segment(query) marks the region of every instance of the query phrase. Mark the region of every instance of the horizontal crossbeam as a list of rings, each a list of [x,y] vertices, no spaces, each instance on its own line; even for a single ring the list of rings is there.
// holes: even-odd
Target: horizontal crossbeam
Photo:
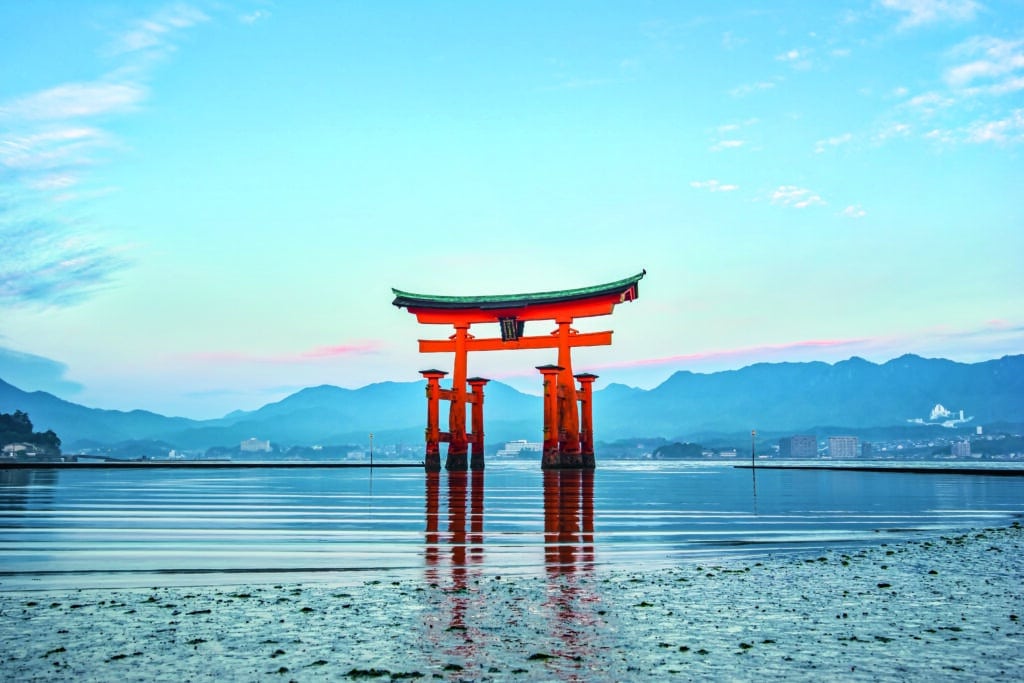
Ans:
[[[514,341],[503,341],[499,338],[488,338],[484,339],[472,338],[465,341],[466,351],[488,351],[559,348],[559,337],[554,335],[521,337]],[[611,345],[612,341],[612,331],[573,334],[568,337],[569,347],[577,347]],[[423,353],[456,352],[455,340],[419,340],[419,351]]]

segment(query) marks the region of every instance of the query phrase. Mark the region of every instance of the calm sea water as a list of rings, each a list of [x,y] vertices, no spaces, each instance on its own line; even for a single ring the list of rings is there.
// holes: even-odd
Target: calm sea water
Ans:
[[[132,586],[299,581],[343,582],[466,568],[493,574],[529,574],[594,567],[640,568],[885,542],[927,533],[1007,524],[1024,516],[1024,478],[930,474],[760,470],[755,473],[718,463],[600,462],[596,472],[542,473],[536,462],[490,462],[485,473],[426,475],[418,469],[65,470],[0,470],[0,590],[70,586]]]

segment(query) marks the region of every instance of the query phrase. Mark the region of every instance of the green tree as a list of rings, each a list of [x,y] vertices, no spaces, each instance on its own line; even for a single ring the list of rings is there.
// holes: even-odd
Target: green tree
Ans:
[[[27,413],[17,410],[13,413],[0,413],[0,446],[17,443],[27,443],[35,445],[42,451],[54,455],[60,455],[61,439],[51,430],[39,433],[33,431],[33,425]]]

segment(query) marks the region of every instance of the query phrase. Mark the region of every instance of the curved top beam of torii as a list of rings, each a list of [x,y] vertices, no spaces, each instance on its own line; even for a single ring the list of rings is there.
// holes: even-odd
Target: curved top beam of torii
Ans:
[[[638,274],[611,283],[573,289],[535,293],[469,296],[424,295],[392,289],[395,296],[393,305],[414,314],[419,322],[427,324],[463,324],[492,323],[510,319],[521,322],[532,320],[555,320],[566,315],[571,318],[609,315],[616,304],[636,299],[638,295],[638,282],[647,274],[644,270]]]

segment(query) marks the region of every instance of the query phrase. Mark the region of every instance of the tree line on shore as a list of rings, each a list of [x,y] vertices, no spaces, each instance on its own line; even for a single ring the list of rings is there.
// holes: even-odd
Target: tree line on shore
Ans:
[[[52,429],[37,433],[28,414],[17,409],[14,413],[0,413],[0,446],[3,450],[4,455],[16,456],[20,454],[30,454],[50,456],[59,456],[61,452],[61,440]]]

